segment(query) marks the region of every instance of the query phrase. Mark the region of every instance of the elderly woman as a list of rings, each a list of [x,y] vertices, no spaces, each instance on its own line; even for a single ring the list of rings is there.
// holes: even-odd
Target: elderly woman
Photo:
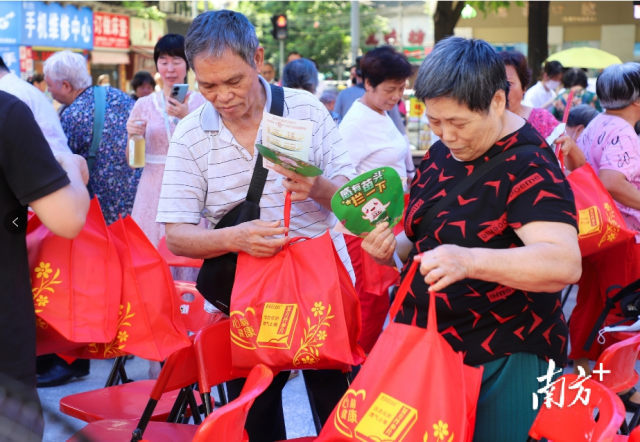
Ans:
[[[120,215],[124,216],[131,213],[137,186],[141,172],[129,168],[124,155],[127,143],[126,121],[134,103],[130,97],[120,90],[107,86],[100,86],[106,88],[106,98],[105,115],[101,139],[90,175],[88,187],[91,195],[98,197],[107,224],[113,223]],[[95,100],[86,61],[82,55],[67,50],[56,53],[45,62],[44,69],[45,78],[48,88],[54,99],[66,106],[61,116],[61,123],[68,140],[68,145],[72,152],[88,158],[93,136]]]
[[[559,123],[550,112],[543,108],[535,108],[522,104],[523,98],[531,79],[531,71],[528,67],[526,58],[523,54],[517,51],[499,52],[505,64],[507,79],[509,83],[508,104],[508,109],[528,121],[545,139],[552,133],[554,129]]]
[[[407,78],[411,76],[414,70],[407,57],[388,45],[371,50],[361,58],[360,66],[365,92],[363,96],[355,101],[344,117],[339,127],[341,137],[346,144],[352,163],[359,174],[381,167],[390,166],[396,170],[406,186],[407,179],[415,171],[407,140],[399,131],[388,113],[394,108],[402,97],[405,89]],[[398,275],[395,269],[376,264],[361,248],[362,239],[354,236],[345,236],[356,276],[356,290],[360,299],[362,316],[362,328],[360,344],[366,353],[370,352],[377,340],[382,329],[389,306],[388,288],[395,283]]]
[[[484,367],[474,441],[524,441],[537,412],[532,409],[531,395],[540,388],[536,378],[545,375],[551,359],[558,366],[566,365],[567,329],[560,306],[560,290],[568,284],[576,282],[581,274],[575,206],[572,192],[549,148],[529,123],[507,109],[508,83],[502,59],[487,42],[454,37],[440,41],[420,67],[415,86],[416,97],[424,101],[430,126],[440,140],[432,146],[420,165],[416,180],[412,184],[409,204],[405,213],[405,232],[396,239],[384,223],[367,236],[362,245],[380,264],[392,265],[395,251],[403,261],[420,261],[420,271],[412,283],[412,296],[407,296],[396,321],[425,328],[430,295],[435,296],[439,328],[453,349],[463,353],[465,364]],[[472,185],[460,190],[459,184],[487,163],[498,164]],[[437,204],[450,194],[456,196],[445,205]],[[400,277],[405,278],[407,265]]]
[[[634,129],[635,122],[640,121],[640,63],[626,63],[611,66],[605,69],[597,80],[596,91],[605,111],[594,118],[584,130],[577,143],[589,163],[611,195],[630,229],[640,232],[640,143]],[[583,350],[583,346],[598,316],[604,308],[607,288],[612,285],[624,286],[640,278],[640,247],[637,243],[640,238],[640,233],[636,239],[587,258],[583,262],[584,273],[579,285],[579,289],[570,327],[571,349],[570,358],[576,360],[576,366],[583,366],[588,373],[588,359],[596,360],[604,348],[595,341],[588,352]],[[628,411],[637,411],[640,401],[640,393],[634,395],[635,389],[620,395]]]
[[[298,58],[286,64],[284,68],[281,80],[282,82],[282,86],[294,89],[301,89],[309,92],[314,95],[319,82],[318,77],[318,72],[314,63],[310,60],[303,58]]]
[[[571,68],[564,73],[562,80],[563,86],[567,89],[559,95],[553,103],[553,114],[556,119],[561,120],[565,110],[570,91],[575,92],[572,101],[574,106],[582,104],[586,104],[601,112],[602,107],[597,95],[591,92],[587,91],[588,81],[586,74],[582,69],[576,68]]]

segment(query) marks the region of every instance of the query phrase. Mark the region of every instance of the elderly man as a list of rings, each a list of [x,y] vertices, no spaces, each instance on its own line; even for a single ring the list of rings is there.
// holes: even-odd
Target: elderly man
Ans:
[[[49,145],[54,155],[65,154],[71,153],[67,144],[67,138],[63,131],[59,119],[56,114],[55,110],[44,94],[35,86],[21,79],[9,71],[1,56],[0,59],[0,90],[14,95],[26,104],[32,112],[36,121]]]
[[[275,84],[276,83],[275,78],[275,70],[274,65],[268,62],[265,62],[262,69],[261,74],[264,79],[269,83],[271,84]]]
[[[335,225],[336,219],[330,210],[330,200],[334,193],[355,174],[338,132],[325,107],[309,93],[284,88],[284,118],[312,121],[313,127],[309,161],[325,172],[317,178],[307,178],[276,166],[268,174],[260,202],[260,219],[221,229],[212,229],[225,214],[245,200],[247,191],[258,156],[254,144],[262,142],[262,114],[271,108],[272,96],[271,87],[259,74],[264,64],[264,50],[259,45],[254,28],[244,15],[232,11],[222,10],[199,15],[191,26],[185,40],[185,50],[190,63],[194,68],[200,91],[209,102],[182,120],[173,135],[165,171],[157,220],[166,224],[167,245],[175,254],[196,258],[211,258],[231,252],[244,252],[257,257],[273,257],[288,240],[280,221],[283,217],[285,191],[292,191],[291,236],[317,237]],[[270,442],[286,439],[281,394],[290,372],[280,372],[264,394],[257,398],[249,413],[246,428],[252,442]],[[346,379],[339,371],[327,370],[303,372],[317,420],[323,423],[348,387]],[[352,276],[353,271],[342,234],[331,232],[332,238],[342,261]],[[230,398],[238,397],[244,381],[227,383]],[[202,213],[213,227],[208,230],[198,226]]]

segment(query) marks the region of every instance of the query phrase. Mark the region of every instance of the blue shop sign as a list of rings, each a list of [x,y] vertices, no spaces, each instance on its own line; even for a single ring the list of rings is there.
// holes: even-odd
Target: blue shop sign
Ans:
[[[12,1],[4,2],[0,1],[0,45],[13,45],[20,44],[21,42],[22,10],[22,2]]]
[[[20,76],[20,67],[19,46],[15,45],[10,46],[0,46],[0,56],[11,73]]]
[[[78,8],[68,5],[64,7],[58,4],[46,4],[42,2],[23,2],[22,19],[22,44],[29,46],[62,47],[93,50],[93,14],[91,10],[85,7]]]

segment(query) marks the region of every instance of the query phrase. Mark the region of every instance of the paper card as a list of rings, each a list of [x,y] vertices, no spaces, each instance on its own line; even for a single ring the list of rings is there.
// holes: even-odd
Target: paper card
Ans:
[[[263,116],[262,127],[262,144],[273,150],[306,162],[309,162],[309,155],[312,139],[312,134],[313,122],[306,120],[295,120],[281,117],[265,112]]]
[[[263,163],[266,168],[271,168],[269,164],[277,164],[304,176],[311,177],[322,175],[323,171],[317,167],[309,163],[294,157],[259,144],[255,145],[260,154],[265,158]]]
[[[331,207],[339,222],[334,230],[346,233],[344,229],[354,235],[362,237],[373,230],[377,224],[387,221],[392,228],[401,220],[404,208],[404,200],[402,182],[397,172],[392,167],[383,167],[361,174],[339,189],[331,199]]]

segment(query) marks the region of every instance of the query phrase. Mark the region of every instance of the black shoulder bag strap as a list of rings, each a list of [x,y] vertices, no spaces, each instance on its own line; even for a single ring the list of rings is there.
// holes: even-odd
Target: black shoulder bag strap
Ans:
[[[263,159],[262,154],[258,153],[255,166],[247,195],[246,200],[254,203],[259,204],[264,188],[268,174],[268,170],[263,165]],[[272,98],[269,113],[282,117],[284,112],[284,92],[283,88],[272,84],[270,84]]]
[[[546,156],[553,161],[557,162],[555,156],[551,159],[551,153],[539,146],[531,145],[525,145],[509,149],[497,155],[478,167],[468,176],[450,191],[446,196],[441,199],[425,214],[420,223],[418,230],[418,238],[423,237],[428,227],[438,215],[460,195],[471,187],[482,177],[509,158],[517,153],[526,152],[538,152]]]

